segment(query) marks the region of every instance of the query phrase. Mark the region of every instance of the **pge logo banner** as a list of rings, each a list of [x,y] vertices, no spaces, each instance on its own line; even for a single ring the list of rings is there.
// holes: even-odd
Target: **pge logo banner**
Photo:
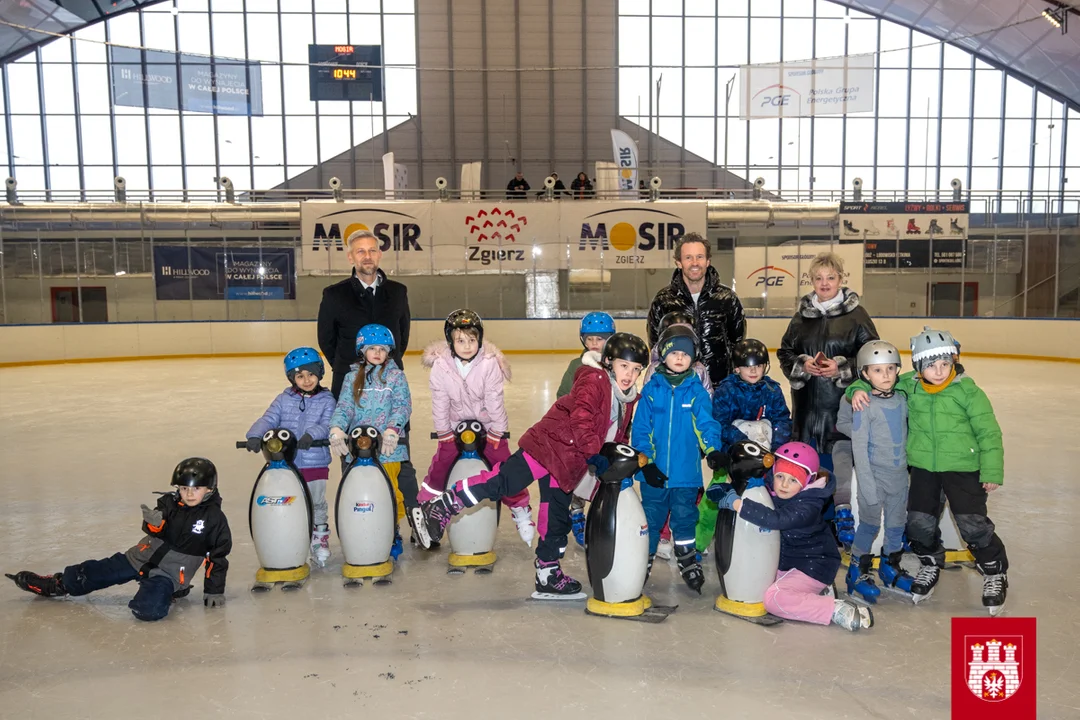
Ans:
[[[809,267],[814,258],[822,252],[833,252],[843,259],[845,270],[842,285],[861,295],[863,278],[862,245],[794,244],[770,247],[737,247],[735,252],[734,277],[733,287],[744,302],[752,298],[761,298],[759,306],[785,311],[793,308],[798,298],[812,291]]]
[[[956,720],[1034,720],[1037,715],[1036,665],[1037,659],[1037,626],[1035,618],[953,618],[951,632],[952,645],[951,680],[952,717]]]
[[[157,300],[295,300],[295,278],[294,253],[291,248],[250,248],[240,249],[200,246],[159,246],[154,247],[154,274]]]
[[[675,243],[687,233],[696,232],[707,238],[706,202],[702,201],[660,201],[647,203],[561,203],[561,235],[570,245],[570,268],[628,269],[633,268],[669,269],[674,268],[673,251]]]
[[[375,235],[384,254],[379,267],[389,274],[426,274],[431,272],[431,249],[429,245],[431,229],[431,202],[401,202],[389,203],[310,201],[301,203],[302,261],[305,271],[319,273],[348,274],[353,269],[347,257],[346,239],[356,230],[368,230]]]
[[[488,202],[466,202],[462,203],[436,203],[432,210],[434,233],[433,267],[435,273],[516,272],[535,269],[554,270],[564,266],[565,260],[565,242],[558,237],[560,203]]]
[[[872,112],[874,108],[874,60],[872,55],[866,55],[766,65],[767,64],[741,66],[740,71],[740,115],[742,119],[810,116],[864,112]]]

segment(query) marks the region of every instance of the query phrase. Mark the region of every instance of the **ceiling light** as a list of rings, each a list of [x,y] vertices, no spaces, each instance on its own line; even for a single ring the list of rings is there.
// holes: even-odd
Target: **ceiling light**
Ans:
[[[1054,3],[1055,7],[1044,9],[1042,15],[1049,23],[1060,30],[1062,34],[1066,34],[1068,29],[1068,24],[1069,8],[1058,3]]]
[[[1046,20],[1056,28],[1061,28],[1061,23],[1057,16],[1057,11],[1051,11],[1048,9],[1043,9],[1042,15]]]

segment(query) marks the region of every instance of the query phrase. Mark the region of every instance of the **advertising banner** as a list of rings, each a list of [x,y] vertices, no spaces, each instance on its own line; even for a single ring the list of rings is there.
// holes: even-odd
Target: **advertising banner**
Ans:
[[[792,117],[868,112],[874,111],[874,56],[865,55],[774,64],[745,65],[740,68],[740,119]]]
[[[433,210],[435,245],[433,264],[435,273],[488,271],[517,272],[536,269],[554,270],[565,266],[565,244],[558,235],[560,202],[468,202],[464,203],[436,203]]]
[[[617,182],[622,197],[629,199],[636,198],[638,189],[638,151],[636,143],[626,132],[616,129],[611,129],[614,162],[618,168]]]
[[[200,246],[155,246],[154,251],[154,273],[157,300],[259,300],[264,299],[295,300],[295,270],[293,248],[248,248],[240,249]]]
[[[964,239],[947,239],[937,238],[925,239],[868,238],[865,243],[865,268],[870,269],[883,269],[887,270],[917,268],[936,268],[959,268],[963,266],[964,256]]]
[[[706,202],[702,201],[659,201],[655,202],[617,202],[561,203],[561,218],[560,241],[569,243],[570,268],[607,269],[649,268],[654,269],[674,268],[672,251],[677,240],[687,233],[696,232],[707,238]]]
[[[196,56],[169,52],[109,46],[112,100],[114,105],[191,111],[227,115],[263,115],[261,68],[258,62]]]
[[[346,238],[356,230],[369,230],[375,235],[384,254],[380,266],[389,274],[427,274],[431,272],[431,203],[426,201],[383,203],[362,202],[308,201],[301,203],[302,265],[306,272],[334,274],[349,274],[353,268],[347,257]]]
[[[925,239],[933,237],[966,238],[969,225],[969,202],[911,202],[899,201],[895,202],[841,202],[839,216],[841,226],[841,235],[850,238],[920,238]]]
[[[793,308],[798,298],[813,290],[808,271],[813,258],[822,252],[830,251],[840,256],[844,262],[845,271],[842,285],[862,295],[863,272],[861,244],[807,244],[767,247],[736,247],[734,270],[735,278],[734,289],[741,298],[761,297],[765,308]]]

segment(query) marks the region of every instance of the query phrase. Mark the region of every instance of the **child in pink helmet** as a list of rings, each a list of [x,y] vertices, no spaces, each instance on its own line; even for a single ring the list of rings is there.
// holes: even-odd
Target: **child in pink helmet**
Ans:
[[[835,491],[835,481],[827,471],[821,471],[818,453],[808,445],[800,442],[790,442],[777,449],[775,464],[764,482],[773,499],[775,510],[748,499],[740,499],[734,490],[721,491],[718,485],[711,489],[719,507],[735,511],[742,518],[760,527],[779,531],[781,535],[780,556],[776,581],[765,592],[764,604],[767,611],[779,617],[825,625],[833,623],[852,631],[873,627],[873,616],[870,610],[847,600],[835,599],[832,592],[821,593],[833,585],[841,561],[834,537],[823,515]]]

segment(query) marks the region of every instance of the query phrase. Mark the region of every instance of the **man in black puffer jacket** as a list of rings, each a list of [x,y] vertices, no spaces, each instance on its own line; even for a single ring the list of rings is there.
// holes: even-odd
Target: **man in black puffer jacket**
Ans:
[[[746,326],[742,304],[733,290],[722,284],[715,268],[710,265],[711,251],[707,241],[699,233],[689,233],[676,242],[674,250],[676,267],[670,285],[657,292],[646,319],[649,345],[655,345],[659,335],[659,324],[664,315],[676,310],[688,313],[695,319],[695,328],[702,350],[701,359],[708,369],[713,388],[731,372],[731,351],[734,345],[745,337]]]
[[[377,238],[369,231],[359,231],[348,237],[349,259],[355,267],[351,277],[324,289],[318,316],[317,331],[319,346],[332,368],[332,392],[335,398],[339,396],[342,383],[351,366],[358,359],[355,348],[356,336],[361,327],[374,323],[386,326],[394,336],[395,346],[392,356],[399,368],[403,369],[402,360],[408,345],[411,321],[406,286],[389,279],[379,267],[382,252]]]

